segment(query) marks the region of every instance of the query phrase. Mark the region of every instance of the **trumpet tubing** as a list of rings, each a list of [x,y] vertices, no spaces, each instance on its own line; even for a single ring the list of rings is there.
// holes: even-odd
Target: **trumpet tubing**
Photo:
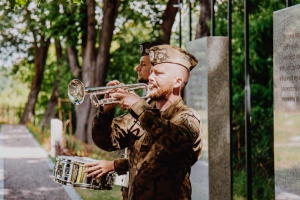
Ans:
[[[79,80],[78,79],[74,79],[69,83],[68,88],[68,95],[71,102],[76,105],[80,105],[83,102],[86,95],[89,94],[90,96],[91,103],[96,107],[103,106],[103,105],[119,103],[120,102],[118,99],[112,98],[106,98],[100,99],[96,96],[99,95],[104,95],[112,92],[111,91],[111,90],[121,88],[130,91],[145,89],[146,91],[146,95],[144,96],[139,97],[142,98],[148,98],[149,96],[151,85],[143,84],[145,83],[129,84],[122,84],[114,86],[94,87],[93,88],[89,87],[85,87],[83,83]]]

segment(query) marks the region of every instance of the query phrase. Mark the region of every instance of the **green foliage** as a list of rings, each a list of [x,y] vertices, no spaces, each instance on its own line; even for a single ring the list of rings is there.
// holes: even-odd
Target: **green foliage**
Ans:
[[[79,4],[74,4],[63,1],[60,1],[60,4],[49,4],[50,10],[54,11],[49,14],[47,18],[50,22],[50,27],[49,32],[52,37],[56,38],[60,37],[66,40],[66,44],[72,46],[81,45],[81,38],[84,33],[84,26],[86,22],[86,17],[85,13],[86,5],[85,3]]]
[[[7,5],[10,9],[19,9],[23,7],[27,4],[31,2],[30,0],[29,1],[25,0],[8,0]],[[53,1],[51,0],[32,0],[32,2],[36,2],[34,3],[38,5],[45,3],[50,3]],[[76,4],[83,3],[83,1],[81,0],[65,0],[66,2],[70,2]]]
[[[233,199],[236,200],[243,199],[247,199],[242,197],[245,196],[242,194],[246,194],[246,184],[245,186],[246,178],[246,174],[245,170],[241,170],[241,171],[234,170],[233,173],[233,178],[234,176],[233,183]]]
[[[163,13],[165,8],[168,1],[166,0],[157,0],[139,1],[125,0],[121,2],[119,14],[123,16],[127,19],[126,21],[130,20],[134,21],[134,23],[138,24],[142,23],[143,25],[143,29],[147,29],[150,30],[150,38],[155,38],[155,39],[159,38],[160,30],[160,24],[162,23]]]
[[[16,5],[18,7],[23,5],[26,4],[26,0],[8,0],[8,2],[7,2],[9,7],[12,9],[15,8]]]
[[[133,69],[139,64],[140,56],[140,44],[147,41],[157,41],[159,40],[157,32],[159,31],[159,27],[155,26],[159,21],[161,19],[164,6],[166,1],[147,1],[141,2],[134,4],[132,1],[126,0],[121,2],[118,18],[123,19],[123,23],[116,23],[116,32],[113,37],[112,48],[110,63],[106,78],[107,82],[111,80],[116,79],[126,84],[135,83],[137,82],[137,72]]]
[[[272,80],[273,76],[273,24],[273,12],[280,9],[284,8],[284,2],[274,1],[256,1],[252,0],[249,3],[250,16],[249,14],[249,26],[250,64],[249,68],[250,72],[251,104],[251,133],[252,139],[251,143],[252,149],[253,199],[274,199],[274,173],[273,138],[273,84]],[[245,185],[246,181],[245,164],[245,148],[241,148],[241,159],[237,158],[238,151],[235,147],[238,142],[244,147],[245,133],[245,124],[244,92],[245,78],[244,59],[244,2],[236,0],[232,2],[233,9],[232,18],[232,75],[232,82],[233,127],[237,130],[233,135],[233,157],[234,183],[233,189],[235,197],[246,195]],[[216,33],[222,35],[227,35],[227,23],[226,19],[227,5],[223,3],[218,5]],[[237,138],[235,133],[240,133],[241,138]]]
[[[11,67],[1,67],[1,75],[0,79],[3,84],[3,87],[1,88],[0,95],[0,103],[5,105],[21,107],[24,107],[27,99],[26,98],[28,95],[33,77],[34,75],[34,67],[33,63],[28,60],[22,60],[22,61],[15,65]]]
[[[62,0],[56,1],[40,1],[36,5],[31,0],[22,5],[27,9],[13,9],[15,10],[4,9],[4,13],[0,17],[5,23],[0,24],[0,30],[12,30],[19,33],[14,35],[9,31],[1,31],[2,40],[0,40],[0,48],[2,59],[7,59],[14,64],[10,71],[14,79],[25,84],[24,85],[29,91],[34,75],[34,60],[33,41],[41,45],[43,41],[38,40],[41,38],[52,38],[56,40],[60,40],[64,49],[64,55],[66,56],[66,49],[69,45],[76,47],[79,58],[79,66],[82,61],[81,55],[85,45],[86,17],[86,6],[85,2],[78,4],[74,2]],[[166,1],[152,1],[136,3],[128,1],[121,1],[115,32],[113,39],[111,51],[111,62],[107,74],[106,81],[117,79],[126,84],[137,82],[137,75],[134,69],[139,62],[140,57],[139,46],[142,42],[149,41],[156,41],[158,37],[159,25]],[[57,64],[53,45],[51,45],[48,56],[41,90],[35,108],[35,114],[40,118],[43,114],[45,110],[52,91],[54,81],[59,82],[59,98],[67,98],[67,88],[69,81],[73,78],[66,58],[64,62]],[[98,40],[102,24],[102,9],[103,3],[96,1],[96,15],[97,23],[96,27]],[[18,61],[13,58],[14,53],[22,55]],[[118,108],[118,114],[123,113]],[[5,4],[1,4],[0,6],[4,8]],[[97,45],[101,42],[97,41]]]
[[[113,37],[111,52],[110,64],[108,69],[106,78],[106,82],[116,79],[123,83],[128,84],[137,83],[137,73],[135,70],[135,68],[139,63],[141,55],[140,54],[140,44],[147,41],[159,41],[159,26],[157,26],[158,23],[163,11],[162,6],[164,2],[160,1],[155,1],[141,2],[135,5],[130,1],[122,1],[120,6],[118,18],[124,19],[124,23],[116,23],[116,32]],[[116,116],[125,113],[117,106],[116,112]]]
[[[83,1],[81,0],[71,0],[71,2],[76,4],[83,3]]]

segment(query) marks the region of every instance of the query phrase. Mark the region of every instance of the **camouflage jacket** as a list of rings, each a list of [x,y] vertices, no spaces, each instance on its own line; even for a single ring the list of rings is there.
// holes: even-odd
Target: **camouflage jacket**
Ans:
[[[192,165],[199,159],[202,149],[201,121],[197,113],[192,109],[187,107],[181,99],[172,104],[168,109],[162,112],[146,103],[146,101],[141,100],[134,104],[129,111],[130,114],[126,114],[113,119],[113,112],[104,114],[98,111],[94,118],[93,127],[93,139],[96,145],[100,148],[107,151],[112,151],[122,149],[128,147],[128,162],[121,161],[115,164],[117,172],[127,171],[129,167],[129,186],[128,199],[132,200],[175,199],[191,199],[191,185],[189,177]]]

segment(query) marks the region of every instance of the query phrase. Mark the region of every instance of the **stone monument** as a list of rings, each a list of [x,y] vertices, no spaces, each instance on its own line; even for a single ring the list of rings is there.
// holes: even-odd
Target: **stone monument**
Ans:
[[[192,41],[186,43],[186,49],[196,57],[199,61],[197,66],[192,70],[190,79],[185,90],[185,97],[187,105],[198,111],[202,120],[203,130],[203,152],[201,158],[192,168],[191,178],[192,186],[192,200],[199,200],[214,199],[231,200],[231,167],[230,144],[230,89],[228,53],[228,37],[206,37]]]
[[[300,199],[300,5],[295,6],[280,10],[273,13],[273,40],[274,47],[273,51],[274,63],[274,75],[273,79],[274,93],[274,155],[275,177],[275,183],[276,199]]]
[[[62,140],[63,130],[63,124],[61,120],[59,119],[51,119],[50,124],[51,128],[50,133],[51,131],[51,148],[50,153],[52,157],[54,157],[56,156],[58,152],[57,153],[57,148],[60,148]]]

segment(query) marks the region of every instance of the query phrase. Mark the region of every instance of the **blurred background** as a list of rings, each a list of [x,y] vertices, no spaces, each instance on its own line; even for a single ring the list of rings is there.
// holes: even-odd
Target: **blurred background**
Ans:
[[[211,35],[211,3],[214,2],[215,36],[227,36],[228,16],[227,6],[229,2],[221,0],[214,1],[204,0],[150,0],[146,1],[124,0],[75,0],[71,1],[63,0],[5,0],[0,2],[0,123],[24,124],[28,127],[45,149],[50,148],[50,119],[55,118],[62,120],[65,139],[65,145],[60,149],[62,154],[111,159],[122,154],[120,153],[109,154],[98,150],[93,143],[91,136],[91,124],[95,109],[87,99],[81,106],[74,106],[68,99],[67,88],[70,81],[75,78],[81,80],[86,87],[104,86],[109,81],[115,79],[126,84],[137,83],[137,75],[134,69],[138,65],[140,58],[140,44],[147,41],[158,41],[186,48],[184,42]],[[273,12],[280,9],[285,8],[285,2],[273,0],[266,1],[250,0],[249,5],[250,57],[251,117],[253,185],[253,199],[274,199],[273,119]],[[232,4],[232,69],[231,73],[232,95],[232,145],[233,199],[245,199],[246,195],[245,154],[244,58],[244,1],[234,0]],[[116,115],[122,114],[122,110],[117,110]],[[300,3],[299,0],[292,4]]]

